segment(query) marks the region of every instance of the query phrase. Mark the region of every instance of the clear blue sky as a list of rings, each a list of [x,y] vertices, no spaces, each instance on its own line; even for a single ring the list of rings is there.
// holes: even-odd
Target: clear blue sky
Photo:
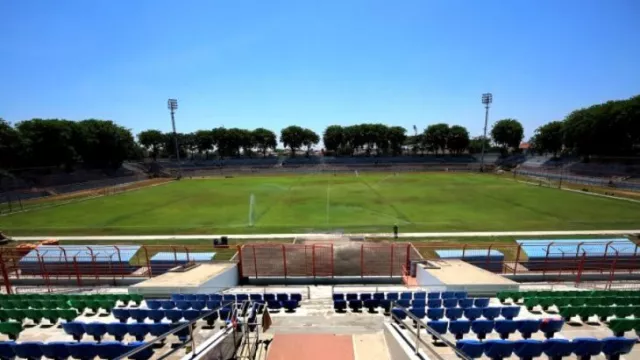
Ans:
[[[327,125],[375,122],[404,126],[411,134],[414,123],[421,130],[431,123],[445,122],[467,126],[473,136],[481,134],[484,114],[480,98],[483,91],[495,94],[489,121],[512,116],[524,123],[527,139],[540,124],[562,118],[573,109],[603,101],[640,94],[640,0],[469,0],[465,1],[389,0],[230,0],[226,1],[102,0],[5,0],[0,3],[0,116],[12,122],[38,117],[54,117],[78,120],[89,118],[111,119],[137,132],[148,128],[171,129],[166,103],[168,97],[179,98],[178,131],[186,132],[219,126],[248,128],[265,127],[277,131],[288,125],[299,124],[321,132]]]

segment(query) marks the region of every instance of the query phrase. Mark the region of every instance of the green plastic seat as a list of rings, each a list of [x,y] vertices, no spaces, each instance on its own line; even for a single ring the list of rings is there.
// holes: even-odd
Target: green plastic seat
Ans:
[[[598,306],[600,307],[596,307],[596,311],[595,313],[598,317],[601,322],[606,322],[607,318],[614,315],[614,307],[608,306]]]
[[[0,333],[7,335],[8,335],[11,340],[17,340],[18,337],[20,333],[23,329],[22,324],[18,322],[4,322],[0,323]]]
[[[536,297],[529,297],[524,299],[524,304],[529,311],[533,310],[534,307],[540,304],[540,298]]]
[[[131,295],[129,294],[118,294],[118,299],[125,305],[123,306],[127,306],[131,300]]]
[[[83,300],[75,299],[71,299],[70,302],[71,307],[77,309],[80,314],[84,313],[87,307],[87,303]]]
[[[24,319],[26,317],[25,313],[23,309],[11,309],[7,310],[9,317],[10,318],[16,321],[21,323]]]
[[[618,318],[625,318],[630,316],[633,315],[634,311],[634,307],[626,306],[615,306],[614,308],[613,306],[614,315]]]
[[[29,299],[31,300],[27,300],[27,302],[30,308],[35,309],[40,309],[44,308],[43,303],[41,300]]]
[[[41,296],[38,294],[23,294],[22,296],[21,294],[20,300],[34,300],[39,298]]]
[[[106,300],[107,298],[106,294],[94,294],[93,296],[92,294],[91,300],[99,301]]]
[[[59,317],[63,319],[68,322],[73,321],[78,315],[77,311],[73,309],[61,309],[63,310],[58,310]]]
[[[590,297],[586,298],[585,303],[585,305],[590,306],[601,306],[602,304],[602,297],[597,297],[593,296],[595,297]]]
[[[552,297],[542,297],[544,298],[539,298],[539,304],[542,308],[543,311],[547,311],[549,308],[549,307],[553,305],[556,299]]]
[[[630,299],[629,305],[637,306],[640,305],[640,297],[634,296],[630,297],[631,301]]]
[[[140,305],[144,298],[143,295],[139,294],[130,294],[130,299],[138,306]]]
[[[24,309],[25,317],[31,319],[35,324],[39,324],[43,318],[43,314],[41,309]]]
[[[559,313],[563,318],[566,322],[569,322],[571,318],[578,315],[580,308],[581,307],[568,306],[570,307],[562,307],[559,309]]]
[[[505,303],[507,299],[511,298],[512,291],[501,291],[497,293],[496,296],[499,300],[501,303]]]
[[[87,308],[91,309],[93,313],[97,314],[98,313],[101,306],[100,307],[100,302],[97,300],[89,300],[85,302],[87,307]]]
[[[633,330],[640,330],[640,320],[634,319],[612,319],[609,323],[609,328],[613,331],[614,335],[619,337],[624,336],[625,332]]]
[[[618,306],[623,306],[632,305],[633,301],[633,299],[629,297],[623,296],[619,296],[615,298],[615,304]]]
[[[114,306],[114,302],[112,300],[106,299],[104,300],[102,300],[98,301],[100,307],[109,313],[110,313]]]
[[[118,300],[118,298],[117,294],[106,294],[104,295],[106,300],[110,300],[111,301],[115,304]]]
[[[575,298],[570,298],[569,303],[571,306],[578,307],[584,306],[586,299],[586,298],[581,297],[577,297]]]
[[[615,300],[616,298],[612,296],[605,296],[601,298],[601,302],[602,306],[612,306],[615,304]]]
[[[0,309],[0,322],[4,322],[8,321],[10,317],[7,309]]]
[[[69,303],[69,300],[57,300],[56,302],[55,300],[56,307],[60,309],[68,309],[71,307]]]
[[[42,301],[43,307],[43,309],[56,309],[57,307],[57,301],[53,300],[44,300]]]
[[[56,324],[61,316],[60,315],[60,311],[62,310],[54,309],[44,309],[46,310],[42,310],[42,317],[50,321],[51,324]]]
[[[566,297],[562,296],[564,297],[561,297],[554,299],[554,304],[557,308],[569,306],[569,299],[571,298]]]
[[[9,309],[13,308],[13,303],[11,301],[4,299],[2,300],[0,300],[0,308],[5,309]]]
[[[590,317],[595,316],[598,312],[599,307],[597,306],[586,306],[584,307],[580,307],[578,310],[578,314],[583,322],[587,322]]]

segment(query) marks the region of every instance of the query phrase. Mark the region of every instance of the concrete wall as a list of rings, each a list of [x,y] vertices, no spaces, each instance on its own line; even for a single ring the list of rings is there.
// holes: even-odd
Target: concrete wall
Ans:
[[[239,282],[238,265],[234,263],[234,265],[225,270],[206,282],[198,288],[198,293],[210,293],[218,291],[222,288],[227,288],[231,287],[238,286]],[[212,291],[207,291],[207,289],[212,289]]]
[[[389,353],[391,359],[396,360],[411,360],[420,359],[415,354],[413,348],[407,344],[406,340],[401,336],[398,333],[389,323],[385,322],[383,332]]]
[[[442,282],[428,272],[422,264],[416,264],[416,281],[419,286],[440,286],[444,285]]]

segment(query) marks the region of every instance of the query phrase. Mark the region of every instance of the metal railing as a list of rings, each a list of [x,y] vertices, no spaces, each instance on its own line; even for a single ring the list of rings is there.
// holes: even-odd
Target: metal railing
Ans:
[[[417,329],[415,330],[409,326],[404,326],[403,320],[401,319],[391,311],[391,317],[395,323],[402,327],[415,337],[415,341],[414,346],[415,354],[419,356],[420,348],[420,344],[425,349],[438,360],[444,360],[444,358],[438,353],[424,340],[420,336],[421,329],[424,328],[429,335],[448,346],[460,359],[467,360],[473,360],[463,352],[457,348],[455,344],[446,339],[439,333],[433,329],[413,314],[402,307],[397,306],[393,301],[391,309],[397,308],[403,311],[409,319],[413,321]]]

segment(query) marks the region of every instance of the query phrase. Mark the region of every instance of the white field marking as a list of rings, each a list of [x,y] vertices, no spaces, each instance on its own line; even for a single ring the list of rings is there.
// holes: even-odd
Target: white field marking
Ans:
[[[73,241],[111,241],[134,240],[210,240],[226,236],[231,239],[244,240],[259,240],[280,239],[309,238],[325,239],[334,238],[336,234],[292,233],[290,234],[212,234],[190,235],[127,235],[105,236],[19,236],[13,237],[13,240],[22,241],[39,241],[53,238],[58,240]],[[561,231],[513,231],[491,232],[424,232],[402,233],[398,235],[400,239],[423,238],[471,237],[532,236],[568,236],[591,235],[603,235],[607,236],[618,235],[627,235],[640,233],[640,229],[633,229],[629,230],[583,230]],[[343,236],[387,238],[393,238],[394,233],[347,233]]]
[[[612,199],[626,201],[636,203],[640,203],[640,200],[622,197],[607,195],[596,193],[590,192],[586,192],[579,190],[567,188],[561,188],[558,190],[562,190],[581,194],[607,198]],[[519,180],[515,180],[516,182],[521,183],[527,185],[538,187],[543,187],[538,183],[529,181]],[[558,186],[544,186],[545,188],[558,189]],[[587,186],[589,185],[584,185]]]

